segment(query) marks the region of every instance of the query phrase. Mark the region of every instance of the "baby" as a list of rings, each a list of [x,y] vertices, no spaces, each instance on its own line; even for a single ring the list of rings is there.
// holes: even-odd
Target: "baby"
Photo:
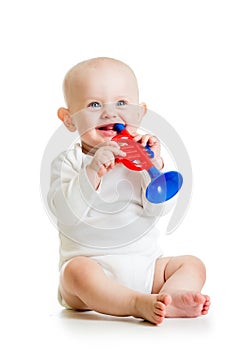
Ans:
[[[115,123],[123,123],[133,136],[135,140],[144,146],[148,143],[155,155],[154,161],[157,168],[163,168],[163,161],[160,155],[160,146],[157,137],[148,134],[143,135],[137,131],[141,120],[146,112],[146,107],[144,103],[139,104],[139,95],[136,77],[130,67],[120,61],[110,58],[103,57],[92,59],[79,63],[68,72],[64,81],[64,92],[67,108],[59,108],[58,115],[70,132],[78,130],[81,140],[81,145],[75,144],[73,148],[60,155],[52,164],[51,185],[48,197],[49,206],[57,219],[61,242],[60,253],[60,274],[59,297],[60,303],[67,308],[83,311],[92,310],[102,313],[117,316],[132,316],[144,319],[156,325],[161,324],[165,317],[195,317],[207,314],[210,304],[210,297],[201,293],[205,280],[205,267],[199,259],[193,256],[163,257],[159,242],[159,233],[155,224],[155,218],[161,214],[161,206],[147,202],[144,193],[148,182],[144,172],[131,171],[115,161],[117,157],[126,155],[112,139],[116,134],[113,127]],[[123,190],[114,202],[113,184],[121,183]],[[122,236],[127,237],[127,232],[132,235],[128,242],[122,242]],[[111,207],[113,202],[119,204],[115,210]],[[129,193],[127,186],[125,179],[131,184]],[[140,236],[136,230],[142,231]],[[136,238],[132,239],[134,232]]]

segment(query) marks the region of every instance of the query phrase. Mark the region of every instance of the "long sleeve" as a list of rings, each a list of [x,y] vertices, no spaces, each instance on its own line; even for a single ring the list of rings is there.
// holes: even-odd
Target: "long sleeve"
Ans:
[[[53,161],[51,168],[51,180],[50,189],[48,195],[48,203],[51,210],[59,222],[66,225],[73,225],[79,221],[84,219],[92,202],[96,198],[97,194],[88,179],[85,169],[81,148],[77,145],[75,148],[63,153]]]

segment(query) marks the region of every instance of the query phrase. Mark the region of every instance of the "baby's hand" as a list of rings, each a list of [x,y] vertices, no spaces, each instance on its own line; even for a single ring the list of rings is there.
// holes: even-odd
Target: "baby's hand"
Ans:
[[[117,143],[113,141],[109,141],[102,144],[101,144],[97,150],[94,155],[91,163],[90,164],[90,168],[91,168],[101,177],[106,174],[109,170],[113,168],[115,164],[115,157],[119,156],[123,156],[124,157],[126,155],[125,152],[121,151],[120,147]]]
[[[126,154],[125,152],[121,151],[120,147],[117,143],[113,141],[109,141],[104,143],[100,145],[95,153],[91,162],[87,167],[87,173],[89,177],[90,181],[91,181],[95,188],[97,188],[100,181],[100,178],[103,176],[111,169],[115,166],[115,157],[120,156],[124,157]],[[95,175],[94,177],[92,176]]]
[[[144,147],[148,144],[151,149],[154,153],[154,159],[152,160],[155,164],[155,165],[158,169],[162,169],[164,165],[163,161],[160,155],[161,148],[159,139],[153,135],[147,134],[144,135],[138,134],[134,135],[133,134],[135,142],[138,142]]]

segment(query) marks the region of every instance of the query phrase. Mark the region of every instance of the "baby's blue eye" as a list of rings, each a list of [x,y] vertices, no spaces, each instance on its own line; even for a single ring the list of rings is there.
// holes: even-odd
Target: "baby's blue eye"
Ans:
[[[101,106],[102,105],[98,102],[94,101],[95,102],[91,102],[88,106],[88,107],[95,108],[100,108]]]
[[[124,100],[121,100],[117,101],[117,106],[124,106],[128,103]]]

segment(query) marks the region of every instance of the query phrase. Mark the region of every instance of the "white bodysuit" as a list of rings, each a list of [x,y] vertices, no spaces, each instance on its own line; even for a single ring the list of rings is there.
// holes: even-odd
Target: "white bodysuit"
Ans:
[[[146,171],[131,171],[121,164],[117,164],[113,169],[103,176],[97,192],[91,185],[85,171],[86,165],[90,162],[92,157],[82,153],[80,146],[76,144],[73,148],[63,153],[53,161],[51,171],[51,184],[48,196],[48,202],[51,210],[56,217],[60,235],[60,268],[73,257],[80,256],[90,257],[100,264],[107,276],[116,280],[127,287],[143,293],[151,293],[153,280],[155,261],[162,253],[158,240],[160,235],[155,226],[157,219],[171,208],[169,201],[162,205],[152,204],[145,199],[145,190],[150,180],[149,176]]]

